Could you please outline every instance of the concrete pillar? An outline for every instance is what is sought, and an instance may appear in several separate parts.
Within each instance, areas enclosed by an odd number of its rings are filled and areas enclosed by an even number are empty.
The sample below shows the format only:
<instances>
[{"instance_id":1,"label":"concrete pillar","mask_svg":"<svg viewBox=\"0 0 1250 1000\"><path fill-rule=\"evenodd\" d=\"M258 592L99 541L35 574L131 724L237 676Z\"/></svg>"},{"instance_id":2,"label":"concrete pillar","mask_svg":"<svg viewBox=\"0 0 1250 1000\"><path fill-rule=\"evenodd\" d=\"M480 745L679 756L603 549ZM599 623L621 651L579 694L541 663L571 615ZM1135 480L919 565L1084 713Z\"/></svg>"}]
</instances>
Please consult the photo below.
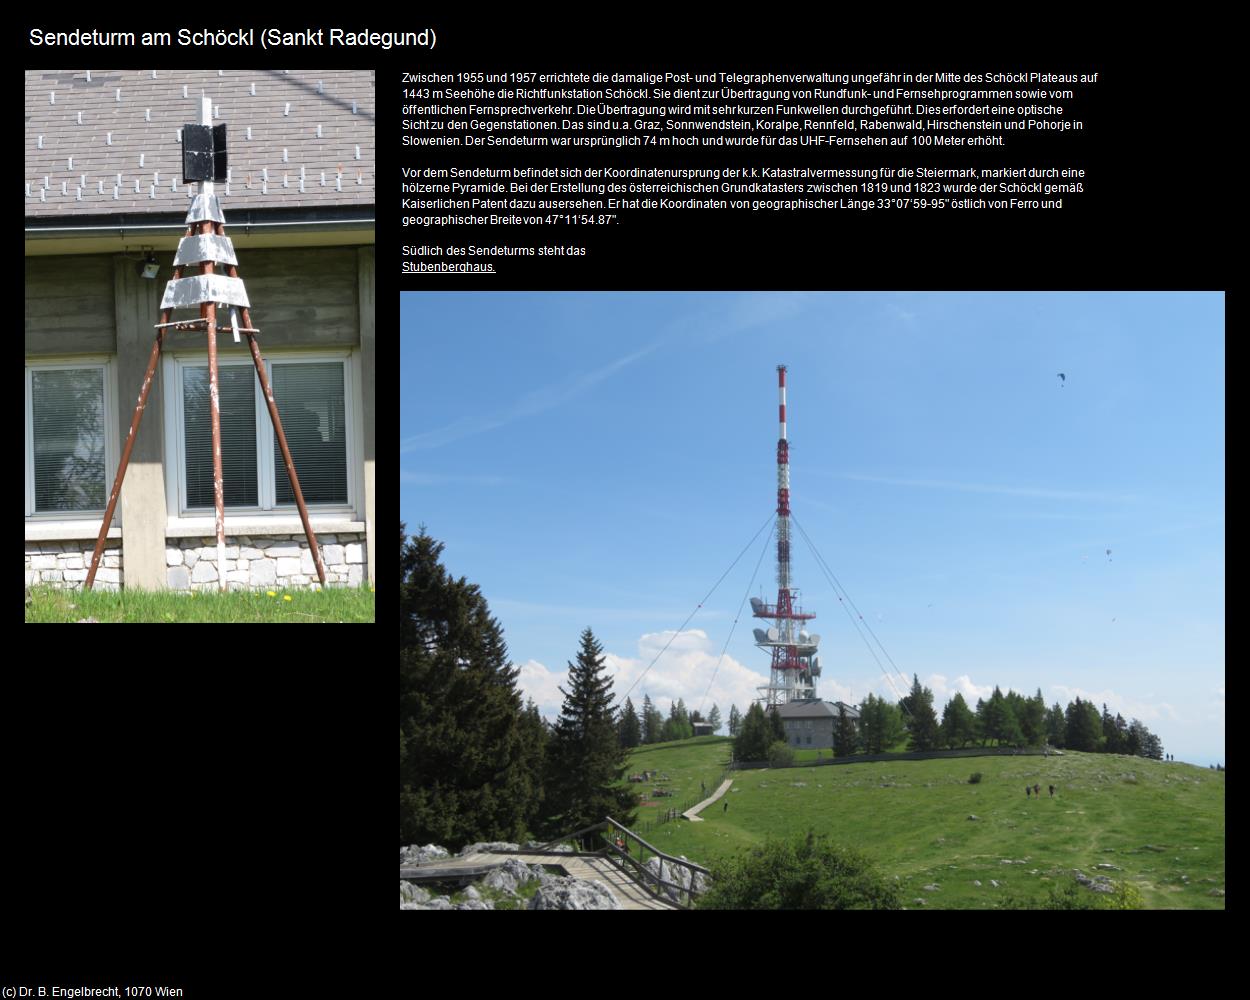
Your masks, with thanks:
<instances>
[{"instance_id":1,"label":"concrete pillar","mask_svg":"<svg viewBox=\"0 0 1250 1000\"><path fill-rule=\"evenodd\" d=\"M364 498L367 532L367 566L369 583L375 584L375 481L374 477L375 423L375 376L376 372L374 279L375 275L375 247L367 246L358 249L359 324L361 349L363 420Z\"/></svg>"},{"instance_id":2,"label":"concrete pillar","mask_svg":"<svg viewBox=\"0 0 1250 1000\"><path fill-rule=\"evenodd\" d=\"M167 519L164 483L162 438L163 432L161 379L159 367L149 395L120 496L124 588L166 589L165 530ZM135 261L120 255L114 257L114 291L116 334L118 403L117 419L123 441L129 428L153 343L164 279L144 279L138 275Z\"/></svg>"}]
</instances>

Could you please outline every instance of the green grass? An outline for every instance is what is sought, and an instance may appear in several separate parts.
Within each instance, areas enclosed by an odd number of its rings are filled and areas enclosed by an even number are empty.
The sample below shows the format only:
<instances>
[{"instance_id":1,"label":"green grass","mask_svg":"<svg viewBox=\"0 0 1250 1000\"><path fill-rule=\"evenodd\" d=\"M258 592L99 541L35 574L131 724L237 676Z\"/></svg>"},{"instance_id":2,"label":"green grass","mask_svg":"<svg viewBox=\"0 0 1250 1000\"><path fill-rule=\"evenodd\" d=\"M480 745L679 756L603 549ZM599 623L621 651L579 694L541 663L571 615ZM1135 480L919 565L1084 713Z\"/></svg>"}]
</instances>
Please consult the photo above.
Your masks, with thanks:
<instances>
[{"instance_id":1,"label":"green grass","mask_svg":"<svg viewBox=\"0 0 1250 1000\"><path fill-rule=\"evenodd\" d=\"M1023 902L1041 901L1050 887L1070 881L1074 869L1132 883L1150 908L1223 909L1225 883L1224 772L1127 756L1068 753L1060 757L992 757L852 764L824 767L734 772L727 814L719 802L702 814L705 823L669 822L648 833L647 839L661 850L715 868L717 861L774 838L798 836L809 828L869 854L887 875L900 879L906 901L924 897L927 908L993 908L1007 892ZM699 774L719 774L728 756L727 740L709 739L642 748L632 754L630 772L644 767L667 771L676 783L698 791ZM1025 799L1024 784L1042 784L1042 800ZM983 774L980 784L967 784L974 770ZM1045 786L1054 783L1057 795L1051 800ZM1119 870L1097 870L1099 863L1115 865Z\"/></svg>"},{"instance_id":2,"label":"green grass","mask_svg":"<svg viewBox=\"0 0 1250 1000\"><path fill-rule=\"evenodd\" d=\"M705 736L683 741L652 744L632 751L627 775L645 770L660 771L672 780L629 784L630 788L641 793L646 803L639 810L639 822L654 820L666 810L697 802L714 792L728 763L731 740L727 737ZM653 789L672 790L673 796L652 799L650 794Z\"/></svg>"},{"instance_id":3,"label":"green grass","mask_svg":"<svg viewBox=\"0 0 1250 1000\"><path fill-rule=\"evenodd\" d=\"M38 587L28 591L25 612L25 622L78 622L89 617L103 622L274 622L307 623L374 622L374 592L367 586L357 588L330 588L323 591L275 589L270 597L267 591L199 592L191 594L168 591L147 592L136 590L109 591L101 590L85 591Z\"/></svg>"}]
</instances>

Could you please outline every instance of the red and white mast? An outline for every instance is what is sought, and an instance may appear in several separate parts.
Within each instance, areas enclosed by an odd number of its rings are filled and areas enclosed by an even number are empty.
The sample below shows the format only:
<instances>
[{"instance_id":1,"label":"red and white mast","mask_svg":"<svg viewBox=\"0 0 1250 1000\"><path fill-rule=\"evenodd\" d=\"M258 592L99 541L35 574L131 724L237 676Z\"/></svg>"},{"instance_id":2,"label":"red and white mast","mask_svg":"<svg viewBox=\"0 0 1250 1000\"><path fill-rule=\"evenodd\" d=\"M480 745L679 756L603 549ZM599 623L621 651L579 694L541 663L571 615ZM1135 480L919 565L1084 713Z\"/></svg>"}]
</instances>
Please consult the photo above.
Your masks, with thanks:
<instances>
[{"instance_id":1,"label":"red and white mast","mask_svg":"<svg viewBox=\"0 0 1250 1000\"><path fill-rule=\"evenodd\" d=\"M798 603L798 590L792 586L790 556L790 486L786 410L786 366L778 366L779 410L779 437L777 445L777 573L778 593L776 605L769 605L756 597L751 600L753 616L773 620L772 628L754 630L757 645L771 654L770 685L758 688L767 707L815 698L815 679L821 671L816 653L820 636L808 634L802 623L815 617L812 613L803 613Z\"/></svg>"}]
</instances>

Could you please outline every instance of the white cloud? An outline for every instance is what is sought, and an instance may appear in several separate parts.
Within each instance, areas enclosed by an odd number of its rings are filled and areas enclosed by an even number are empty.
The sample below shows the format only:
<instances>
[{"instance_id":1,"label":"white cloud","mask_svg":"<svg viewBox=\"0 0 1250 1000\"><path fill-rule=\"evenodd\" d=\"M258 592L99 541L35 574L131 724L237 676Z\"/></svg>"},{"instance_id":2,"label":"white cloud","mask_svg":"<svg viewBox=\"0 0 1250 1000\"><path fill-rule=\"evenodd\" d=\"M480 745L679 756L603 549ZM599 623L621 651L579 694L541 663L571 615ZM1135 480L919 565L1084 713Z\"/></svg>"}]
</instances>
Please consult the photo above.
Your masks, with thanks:
<instances>
[{"instance_id":1,"label":"white cloud","mask_svg":"<svg viewBox=\"0 0 1250 1000\"><path fill-rule=\"evenodd\" d=\"M723 720L727 720L730 705L736 705L744 713L759 693L755 689L767 679L727 654L723 658L705 632L695 629L678 633L672 630L645 634L639 639L637 659L608 653L608 664L615 672L614 689L621 698L627 690L635 706L641 705L643 694L648 695L659 710L665 714L673 702L680 698L692 712L700 707L706 716L713 704L718 705Z\"/></svg>"},{"instance_id":2,"label":"white cloud","mask_svg":"<svg viewBox=\"0 0 1250 1000\"><path fill-rule=\"evenodd\" d=\"M543 716L550 719L558 717L563 700L559 687L567 682L567 669L556 674L538 661L531 659L520 665L517 684L524 698L532 698Z\"/></svg>"},{"instance_id":3,"label":"white cloud","mask_svg":"<svg viewBox=\"0 0 1250 1000\"><path fill-rule=\"evenodd\" d=\"M730 705L736 705L743 714L758 695L756 688L767 679L728 655L721 659L708 636L701 629L678 633L669 631L641 635L638 644L638 657L629 657L605 651L605 662L613 683L613 691L618 702L623 702L627 692L636 709L641 709L644 694L648 695L657 709L666 716L674 700L683 699L688 710L700 709L706 716L714 703L718 706L723 721L727 722ZM530 660L520 666L518 685L524 697L532 697L544 716L553 720L558 717L563 700L558 687L567 685L567 670L554 672L538 661ZM672 643L647 670L671 637Z\"/></svg>"},{"instance_id":4,"label":"white cloud","mask_svg":"<svg viewBox=\"0 0 1250 1000\"><path fill-rule=\"evenodd\" d=\"M935 708L940 712L947 702L957 693L961 694L970 708L974 708L978 699L989 699L993 692L993 685L975 685L969 675L961 675L951 684L944 675L932 674L923 684L933 690L935 698Z\"/></svg>"}]
</instances>

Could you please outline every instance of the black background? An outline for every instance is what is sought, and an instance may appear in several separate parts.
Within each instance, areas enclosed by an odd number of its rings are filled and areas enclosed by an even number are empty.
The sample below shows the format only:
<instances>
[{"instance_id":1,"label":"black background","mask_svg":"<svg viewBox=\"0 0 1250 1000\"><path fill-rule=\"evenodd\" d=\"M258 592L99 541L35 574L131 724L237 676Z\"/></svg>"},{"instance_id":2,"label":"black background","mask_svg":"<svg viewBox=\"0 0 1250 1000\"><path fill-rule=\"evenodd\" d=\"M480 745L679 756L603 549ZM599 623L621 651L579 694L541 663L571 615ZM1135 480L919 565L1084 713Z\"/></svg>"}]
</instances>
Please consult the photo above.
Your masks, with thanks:
<instances>
[{"instance_id":1,"label":"black background","mask_svg":"<svg viewBox=\"0 0 1250 1000\"><path fill-rule=\"evenodd\" d=\"M1193 22L1093 26L1074 8L1034 9L1031 19L1005 25L1002 11L932 10L921 16L886 6L858 19L818 22L783 7L758 9L749 19L682 25L649 10L618 6L502 24L486 9L459 21L432 8L396 15L346 9L284 29L336 24L351 30L437 29L436 50L157 51L30 49L29 27L149 30L167 25L40 21L23 27L21 57L27 67L372 66L377 69L379 355L397 350L399 291L457 289L1225 289L1239 193L1228 158L1226 26ZM529 980L562 989L554 974L589 949L599 917L526 928L521 938L498 917L426 917L396 933L380 875L383 820L393 823L393 748L382 722L394 688L378 628L315 641L299 630L252 630L246 634L98 633L55 640L33 633L10 653L0 705L4 718L7 960L8 969L82 970L99 982L103 970L171 969L190 996L376 994L437 988L449 959L457 975L491 976L491 957L542 938L561 951L540 964L499 968L514 990ZM1080 155L1100 182L1071 212L838 214L829 225L808 216L700 218L687 213L613 233L586 258L488 276L400 276L400 179L399 113L403 70L603 70L1030 69L1101 72ZM661 978L677 989L683 972L731 987L741 967L724 920L688 939L692 922L602 931L619 942L639 937L675 957ZM379 445L387 452L399 396L379 391ZM211 14L160 15L175 26L236 26L219 8ZM380 521L394 503L392 468L379 461ZM881 920L838 929L888 948ZM977 935L1003 931L992 913L942 916L978 926ZM650 990L644 949L624 990ZM1047 951L1017 942L1000 950L1014 963ZM769 932L775 945L801 928L782 914ZM984 951L949 942L965 959L991 960ZM379 619L388 621L392 598L378 587ZM607 971L627 959L610 950L602 955ZM608 972L593 988L618 991ZM867 957L858 942L847 964Z\"/></svg>"}]
</instances>

